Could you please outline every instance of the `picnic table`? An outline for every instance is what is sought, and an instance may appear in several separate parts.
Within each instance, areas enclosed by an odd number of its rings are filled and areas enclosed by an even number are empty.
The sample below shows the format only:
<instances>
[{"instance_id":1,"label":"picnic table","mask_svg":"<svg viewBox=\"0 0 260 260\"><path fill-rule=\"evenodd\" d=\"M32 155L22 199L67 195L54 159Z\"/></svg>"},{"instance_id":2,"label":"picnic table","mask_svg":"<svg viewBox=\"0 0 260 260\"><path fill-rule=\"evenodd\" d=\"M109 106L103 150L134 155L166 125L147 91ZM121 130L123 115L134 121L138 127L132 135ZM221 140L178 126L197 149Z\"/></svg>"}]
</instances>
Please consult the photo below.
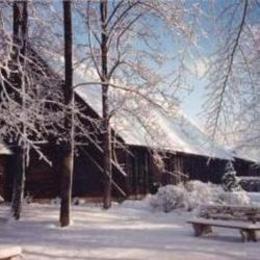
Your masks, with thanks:
<instances>
[{"instance_id":1,"label":"picnic table","mask_svg":"<svg viewBox=\"0 0 260 260\"><path fill-rule=\"evenodd\" d=\"M224 228L235 229L239 230L243 241L257 241L257 233L260 229L260 208L252 206L221 205L203 205L200 210L198 216L186 222L192 224L194 231L195 236L203 236L201 235L212 233L212 227L219 227Z\"/></svg>"}]
</instances>

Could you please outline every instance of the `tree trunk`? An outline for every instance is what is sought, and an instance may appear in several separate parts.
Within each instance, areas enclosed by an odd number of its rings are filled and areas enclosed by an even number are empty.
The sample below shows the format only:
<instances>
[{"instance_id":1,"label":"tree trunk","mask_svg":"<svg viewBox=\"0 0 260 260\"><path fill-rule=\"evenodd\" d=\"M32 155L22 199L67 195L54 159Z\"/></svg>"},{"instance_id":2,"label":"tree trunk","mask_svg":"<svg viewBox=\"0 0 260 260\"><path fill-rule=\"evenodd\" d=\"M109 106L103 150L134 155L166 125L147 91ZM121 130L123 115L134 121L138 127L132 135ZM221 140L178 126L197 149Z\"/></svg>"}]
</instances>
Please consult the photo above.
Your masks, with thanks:
<instances>
[{"instance_id":1,"label":"tree trunk","mask_svg":"<svg viewBox=\"0 0 260 260\"><path fill-rule=\"evenodd\" d=\"M60 225L63 227L70 225L71 221L71 215L70 217L71 207L72 188L73 172L73 149L71 144L69 143L65 143L63 149L63 157L61 173L61 182L60 195L61 199L60 214Z\"/></svg>"},{"instance_id":2,"label":"tree trunk","mask_svg":"<svg viewBox=\"0 0 260 260\"><path fill-rule=\"evenodd\" d=\"M63 227L69 225L71 221L70 212L72 192L73 171L74 157L74 153L73 114L72 108L73 102L73 78L72 55L72 30L71 7L71 2L63 0L64 22L64 49L65 69L64 98L64 102L66 106L65 117L65 132L66 140L63 148L64 148L61 177L61 190L60 194L61 198L60 217L60 225Z\"/></svg>"},{"instance_id":3,"label":"tree trunk","mask_svg":"<svg viewBox=\"0 0 260 260\"><path fill-rule=\"evenodd\" d=\"M105 210L111 207L111 201L112 179L111 150L111 132L109 122L109 107L108 92L109 88L108 81L107 57L108 53L107 40L108 42L107 31L107 24L106 26L108 4L107 0L101 0L100 3L101 27L101 69L102 75L101 79L102 83L102 110L103 108L102 114L103 118L102 127L103 150L104 154L103 162L104 180L104 191L103 206Z\"/></svg>"},{"instance_id":4,"label":"tree trunk","mask_svg":"<svg viewBox=\"0 0 260 260\"><path fill-rule=\"evenodd\" d=\"M25 163L23 149L20 147L16 147L14 150L15 153L13 162L14 166L14 171L15 169L14 176L13 188L12 203L11 207L12 209L12 214L14 218L14 219L19 220L21 215L22 207L22 203L24 195L25 177Z\"/></svg>"},{"instance_id":5,"label":"tree trunk","mask_svg":"<svg viewBox=\"0 0 260 260\"><path fill-rule=\"evenodd\" d=\"M26 84L23 71L25 67L25 61L24 56L26 56L27 34L27 23L28 19L27 6L27 1L17 1L13 3L13 54L12 59L15 72L13 74L13 78L12 80L17 87L17 88L21 90L21 95L22 96L18 97L23 108L25 104L24 100L25 94L25 84ZM14 145L17 147L15 152L17 153L15 162L17 171L14 174L14 181L12 203L11 208L14 218L18 220L20 217L22 209L22 202L24 195L25 178L26 164L26 155L23 147L19 148L17 143ZM26 129L24 125L22 125L22 131L25 136L26 134Z\"/></svg>"}]
</instances>

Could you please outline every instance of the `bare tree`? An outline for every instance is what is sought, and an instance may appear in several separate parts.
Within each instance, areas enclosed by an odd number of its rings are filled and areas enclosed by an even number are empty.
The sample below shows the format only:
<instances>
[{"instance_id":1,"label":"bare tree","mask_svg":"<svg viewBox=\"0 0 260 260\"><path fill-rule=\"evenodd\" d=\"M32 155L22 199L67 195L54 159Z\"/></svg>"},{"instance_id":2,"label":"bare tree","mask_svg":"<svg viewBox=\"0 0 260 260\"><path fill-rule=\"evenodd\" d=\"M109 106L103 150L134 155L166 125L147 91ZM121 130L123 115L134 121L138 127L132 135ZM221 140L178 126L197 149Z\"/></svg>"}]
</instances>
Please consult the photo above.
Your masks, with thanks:
<instances>
[{"instance_id":1,"label":"bare tree","mask_svg":"<svg viewBox=\"0 0 260 260\"><path fill-rule=\"evenodd\" d=\"M104 208L109 208L111 204L111 184L113 180L111 162L115 154L111 149L117 145L115 139L111 140L111 119L115 113L122 114L121 120L123 121L126 114L141 118L147 129L149 124L147 119L151 117L144 113L150 113L147 103L165 109L166 107L174 113L178 101L175 95L178 89L187 88L181 79L186 70L183 59L177 54L163 53L164 38L163 33L168 33L167 40L173 40L178 35L178 41L183 40L183 46L187 46L192 43L192 27L185 22L186 11L183 4L179 1L172 3L165 1L160 2L154 1L112 1L100 0L99 2L95 1L80 2L76 7L77 13L86 26L87 42L79 44L79 61L83 61L87 70L93 71L92 76L88 73L92 80L77 85L98 85L102 87L102 122L104 175L105 180L104 189ZM162 67L165 62L174 61L173 69L163 72ZM82 58L83 50L87 54ZM186 55L186 50L180 53ZM116 129L116 122L112 127Z\"/></svg>"},{"instance_id":2,"label":"bare tree","mask_svg":"<svg viewBox=\"0 0 260 260\"><path fill-rule=\"evenodd\" d=\"M13 155L14 159L13 165L14 185L12 207L12 212L16 220L20 218L22 202L24 195L24 186L26 169L30 161L30 151L34 150L40 157L51 165L51 160L42 151L41 147L48 142L50 136L57 135L60 128L62 121L61 111L65 108L61 99L61 92L57 86L61 85L61 81L51 73L47 65L41 59L31 46L28 33L28 14L29 10L27 1L19 1L9 2L0 2L1 24L1 29L0 41L1 47L0 54L1 58L0 65L0 107L1 111L0 118L1 126L0 133L1 139L5 141L13 147L14 151ZM9 20L13 16L13 25ZM13 26L13 33L11 29ZM13 7L13 13L11 11Z\"/></svg>"},{"instance_id":3,"label":"bare tree","mask_svg":"<svg viewBox=\"0 0 260 260\"><path fill-rule=\"evenodd\" d=\"M74 29L81 30L81 34L76 37L77 48L75 48L76 58L75 66L79 72L83 66L85 71L92 71L80 82L74 82L74 87L94 85L102 92L103 109L101 115L102 121L94 120L81 113L81 108L74 107L75 119L84 118L96 125L95 130L102 123L101 132L103 136L102 142L103 146L105 186L104 208L108 208L111 204L111 182L114 186L111 169L111 161L116 160L113 148L120 145L115 138L111 138L111 119L113 128L116 130L117 123L112 120L117 112L122 123L129 116L136 117L153 136L152 138L155 143L158 130L153 129L153 114L150 110L148 104L169 111L174 114L179 103L176 97L177 92L187 88L184 78L190 72L185 63L186 58L190 59L188 46L196 42L191 24L186 22L186 18L192 10L188 9L182 1L113 1L100 1L92 1L74 2L76 20ZM71 114L70 101L64 105L59 85L64 77L64 68L59 67L63 56L63 31L61 27L63 23L62 16L52 3L42 2L31 2L29 11L33 18L30 22L30 44L38 60L37 52L59 72L55 76L47 73L38 68L43 74L37 78L39 85L48 86L39 90L40 94L35 99L32 94L28 99L26 109L33 106L34 110L27 117L35 116L30 122L27 132L37 132L37 140L46 141L48 135L55 135L58 144L62 140L68 141L70 137L68 128L71 124L64 122L64 113L70 118ZM77 134L89 136L89 129L84 129L84 124L79 120L75 120ZM35 145L35 138L27 134L26 144ZM172 67L163 71L163 66L168 62L172 63ZM178 52L175 48L181 43L182 51ZM45 94L43 89L47 92L51 90L56 95ZM47 23L46 16L52 21L52 27ZM50 104L55 104L56 109L50 110ZM69 201L64 200L68 212ZM70 186L67 178L65 191ZM165 34L170 43L165 43ZM36 105L33 100L41 101ZM65 139L62 133L67 133ZM66 198L70 197L66 191ZM38 128L34 127L37 121ZM34 61L34 67L38 64ZM44 84L47 79L48 83Z\"/></svg>"},{"instance_id":4,"label":"bare tree","mask_svg":"<svg viewBox=\"0 0 260 260\"><path fill-rule=\"evenodd\" d=\"M107 82L108 82L108 66L107 62L108 56L108 29L107 25L108 13L108 0L101 0L100 3L101 30L101 40L100 44L101 50L101 71L102 93L102 107L103 107L102 111L103 123L102 127L103 137L103 143L104 159L103 168L105 179L104 199L103 206L106 209L111 207L111 199L112 177L111 152L111 132L109 122L109 107L108 90L109 86Z\"/></svg>"},{"instance_id":5,"label":"bare tree","mask_svg":"<svg viewBox=\"0 0 260 260\"><path fill-rule=\"evenodd\" d=\"M249 145L249 141L252 137L255 141L250 143L256 146L256 140L259 148L259 134L257 134L259 127L259 108L258 104L259 98L259 42L259 28L254 22L254 16L259 10L259 4L255 1L243 0L245 1L231 1L218 8L215 7L214 10L220 10L212 20L216 19L216 31L215 38L211 37L211 41L215 43L214 55L209 60L209 68L208 75L209 83L207 87L208 93L208 98L205 104L207 115L207 129L209 129L212 136L229 145L234 146L239 145L241 148L243 145Z\"/></svg>"},{"instance_id":6,"label":"bare tree","mask_svg":"<svg viewBox=\"0 0 260 260\"><path fill-rule=\"evenodd\" d=\"M27 37L27 22L28 18L27 9L27 1L21 1L19 2L14 2L13 5L13 53L12 62L14 67L13 70L13 75L11 75L11 79L19 90L21 91L21 98L17 97L21 104L21 108L22 112L25 110L24 105L25 107L26 79L24 76L23 70L26 65ZM17 159L16 161L17 165L17 172L15 173L13 190L12 209L13 215L15 219L19 219L21 214L22 202L24 194L25 173L26 167L26 154L22 147L21 149L16 149L15 151ZM21 121L21 132L23 136L26 136L26 128L25 124ZM18 145L16 142L16 146Z\"/></svg>"}]
</instances>

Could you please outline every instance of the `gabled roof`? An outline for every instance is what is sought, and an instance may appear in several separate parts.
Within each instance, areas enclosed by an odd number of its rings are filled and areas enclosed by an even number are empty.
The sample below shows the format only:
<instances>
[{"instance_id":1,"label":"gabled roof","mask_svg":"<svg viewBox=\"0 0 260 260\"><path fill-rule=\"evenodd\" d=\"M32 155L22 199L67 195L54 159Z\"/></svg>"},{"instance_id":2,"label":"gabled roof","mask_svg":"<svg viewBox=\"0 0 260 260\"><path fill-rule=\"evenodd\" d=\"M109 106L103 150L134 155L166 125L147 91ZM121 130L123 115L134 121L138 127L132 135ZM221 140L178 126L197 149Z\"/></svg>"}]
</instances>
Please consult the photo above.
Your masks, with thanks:
<instances>
[{"instance_id":1,"label":"gabled roof","mask_svg":"<svg viewBox=\"0 0 260 260\"><path fill-rule=\"evenodd\" d=\"M206 157L232 160L232 153L215 143L211 141L209 137L204 133L180 111L173 111L162 108L142 99L138 99L136 95L131 95L131 93L127 93L111 87L110 92L111 103L115 104L115 100L119 100L120 106L111 119L111 124L113 128L122 139L129 145L146 146L157 149L166 149L175 152L181 152L191 154L206 156ZM99 84L77 86L74 92L98 114L102 115L102 107L101 88ZM86 69L82 64L74 68L74 86L86 82L98 82L99 80L94 70ZM56 58L52 56L46 59L53 70L62 76L63 72L63 59L61 56ZM141 102L141 108L138 108Z\"/></svg>"}]
</instances>

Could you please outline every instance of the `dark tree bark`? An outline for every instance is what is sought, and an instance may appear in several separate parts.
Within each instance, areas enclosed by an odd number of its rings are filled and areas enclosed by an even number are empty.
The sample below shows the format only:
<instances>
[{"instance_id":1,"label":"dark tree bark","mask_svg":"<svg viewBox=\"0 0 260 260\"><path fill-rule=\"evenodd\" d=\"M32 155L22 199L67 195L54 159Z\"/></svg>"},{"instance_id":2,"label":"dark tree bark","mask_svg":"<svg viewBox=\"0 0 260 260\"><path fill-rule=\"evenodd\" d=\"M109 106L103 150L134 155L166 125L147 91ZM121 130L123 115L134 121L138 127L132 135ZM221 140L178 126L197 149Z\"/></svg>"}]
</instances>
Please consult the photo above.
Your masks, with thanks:
<instances>
[{"instance_id":1,"label":"dark tree bark","mask_svg":"<svg viewBox=\"0 0 260 260\"><path fill-rule=\"evenodd\" d=\"M25 165L23 158L23 151L22 147L15 146L17 147L13 150L14 154L12 157L12 161L14 173L13 185L12 204L11 206L12 210L12 214L14 218L14 219L19 220L21 215L22 209L22 203L24 195L25 173L25 169L24 165Z\"/></svg>"},{"instance_id":2,"label":"dark tree bark","mask_svg":"<svg viewBox=\"0 0 260 260\"><path fill-rule=\"evenodd\" d=\"M64 49L65 69L64 98L64 102L66 106L65 117L65 133L66 139L63 145L63 149L64 155L62 164L61 177L61 190L60 195L61 199L60 216L60 224L62 227L70 225L70 212L72 191L73 169L74 160L73 121L73 114L72 110L73 98L73 77L72 54L72 30L71 7L71 2L63 0L64 22Z\"/></svg>"},{"instance_id":3,"label":"dark tree bark","mask_svg":"<svg viewBox=\"0 0 260 260\"><path fill-rule=\"evenodd\" d=\"M13 46L12 65L14 73L12 73L11 80L14 84L20 91L21 95L17 98L21 103L22 106L24 106L24 100L25 88L26 84L23 71L25 66L25 61L24 56L26 56L27 34L28 28L28 24L27 1L15 1L13 4ZM16 164L14 176L13 194L12 203L12 213L15 219L19 219L21 214L22 208L22 202L24 194L26 163L25 153L23 147L19 148L17 143L15 143L16 148L15 152L16 154L14 162ZM21 125L21 129L24 134L26 130L24 126L25 125Z\"/></svg>"},{"instance_id":4,"label":"dark tree bark","mask_svg":"<svg viewBox=\"0 0 260 260\"><path fill-rule=\"evenodd\" d=\"M104 182L104 191L103 206L105 210L111 207L111 201L112 179L111 150L111 133L109 121L109 109L108 92L109 88L108 81L108 61L107 63L108 49L107 45L108 43L107 30L107 26L106 22L107 20L108 4L107 0L101 0L100 3L101 27L101 65L102 71L101 69L102 76L101 80L102 84L102 92L103 122L102 128L103 140L103 146L104 156L103 160Z\"/></svg>"}]
</instances>

